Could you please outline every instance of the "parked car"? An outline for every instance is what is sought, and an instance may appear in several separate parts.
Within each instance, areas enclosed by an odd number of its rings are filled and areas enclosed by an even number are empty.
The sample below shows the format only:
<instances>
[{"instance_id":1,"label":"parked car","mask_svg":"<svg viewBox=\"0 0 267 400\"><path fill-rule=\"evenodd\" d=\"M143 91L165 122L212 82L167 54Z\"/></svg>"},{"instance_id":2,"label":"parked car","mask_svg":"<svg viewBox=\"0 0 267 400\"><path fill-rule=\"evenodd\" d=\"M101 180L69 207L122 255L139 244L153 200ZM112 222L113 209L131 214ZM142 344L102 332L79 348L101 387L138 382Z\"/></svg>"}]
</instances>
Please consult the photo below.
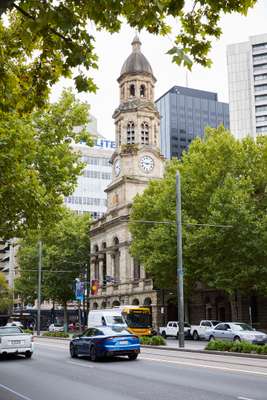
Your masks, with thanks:
<instances>
[{"instance_id":1,"label":"parked car","mask_svg":"<svg viewBox=\"0 0 267 400\"><path fill-rule=\"evenodd\" d=\"M10 321L12 322L9 322L4 326L9 327L18 327L22 329L24 328L23 324L19 321Z\"/></svg>"},{"instance_id":2,"label":"parked car","mask_svg":"<svg viewBox=\"0 0 267 400\"><path fill-rule=\"evenodd\" d=\"M224 322L226 323L221 323L212 329L206 331L206 338L210 341L218 339L218 340L239 341L244 340L249 342L253 344L263 344L267 343L267 335L263 332L257 331L249 325L245 323L239 322Z\"/></svg>"},{"instance_id":3,"label":"parked car","mask_svg":"<svg viewBox=\"0 0 267 400\"><path fill-rule=\"evenodd\" d=\"M167 326L161 327L159 328L159 332L164 338L171 337L175 337L177 340L179 337L179 323L176 321L169 321L167 324ZM189 323L185 322L184 325L184 337L186 338L190 338L190 329L191 325Z\"/></svg>"},{"instance_id":4,"label":"parked car","mask_svg":"<svg viewBox=\"0 0 267 400\"><path fill-rule=\"evenodd\" d=\"M191 325L190 334L192 336L193 340L197 340L204 339L206 338L206 334L205 334L207 330L212 328L214 327L222 321L214 320L202 320L199 325Z\"/></svg>"},{"instance_id":5,"label":"parked car","mask_svg":"<svg viewBox=\"0 0 267 400\"><path fill-rule=\"evenodd\" d=\"M48 328L48 331L51 332L63 332L64 330L64 326L62 324L56 323L54 324L50 324Z\"/></svg>"},{"instance_id":6,"label":"parked car","mask_svg":"<svg viewBox=\"0 0 267 400\"><path fill-rule=\"evenodd\" d=\"M4 355L11 354L24 354L26 358L31 358L34 348L33 341L33 337L31 334L23 333L22 329L16 326L5 326L0 328L0 354Z\"/></svg>"},{"instance_id":7,"label":"parked car","mask_svg":"<svg viewBox=\"0 0 267 400\"><path fill-rule=\"evenodd\" d=\"M82 334L71 340L70 345L70 354L72 358L76 358L79 356L90 356L91 361L97 361L97 359L106 357L127 355L130 360L135 360L140 352L140 343L138 337L129 333L125 328L115 327L102 326L98 327L92 327L88 329Z\"/></svg>"}]
</instances>

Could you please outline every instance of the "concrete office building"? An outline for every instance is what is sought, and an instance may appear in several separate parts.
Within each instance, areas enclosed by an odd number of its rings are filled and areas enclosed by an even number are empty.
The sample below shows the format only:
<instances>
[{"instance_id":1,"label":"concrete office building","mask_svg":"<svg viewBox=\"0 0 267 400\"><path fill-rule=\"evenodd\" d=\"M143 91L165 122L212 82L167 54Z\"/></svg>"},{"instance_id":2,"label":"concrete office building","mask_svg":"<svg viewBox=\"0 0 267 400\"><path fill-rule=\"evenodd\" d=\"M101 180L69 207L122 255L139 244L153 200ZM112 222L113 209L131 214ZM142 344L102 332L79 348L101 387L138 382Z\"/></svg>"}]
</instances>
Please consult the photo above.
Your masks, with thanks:
<instances>
[{"instance_id":1,"label":"concrete office building","mask_svg":"<svg viewBox=\"0 0 267 400\"><path fill-rule=\"evenodd\" d=\"M222 124L229 129L229 107L227 103L219 102L218 97L216 93L179 86L174 86L157 100L156 104L161 117L160 128L160 133L161 151L164 156L169 159L173 157L181 157L183 151L187 149L192 140L197 136L203 137L206 126L217 127Z\"/></svg>"},{"instance_id":2,"label":"concrete office building","mask_svg":"<svg viewBox=\"0 0 267 400\"><path fill-rule=\"evenodd\" d=\"M267 34L261 34L263 35L251 36L247 42L232 44L227 47L227 59L228 73L229 95L230 117L230 128L232 132L236 137L241 139L247 136L255 137L261 134L267 134Z\"/></svg>"},{"instance_id":3,"label":"concrete office building","mask_svg":"<svg viewBox=\"0 0 267 400\"><path fill-rule=\"evenodd\" d=\"M111 172L112 168L110 162L111 157L115 146L115 142L101 138L95 138L95 147L90 147L84 144L73 145L74 151L79 151L81 154L82 161L86 163L85 169L83 171L82 175L78 177L77 187L71 195L65 198L65 203L68 208L78 213L90 213L94 220L95 219L100 218L105 213L107 198L105 190L111 180Z\"/></svg>"},{"instance_id":4,"label":"concrete office building","mask_svg":"<svg viewBox=\"0 0 267 400\"><path fill-rule=\"evenodd\" d=\"M88 130L94 139L94 146L90 147L82 143L73 145L73 150L80 153L82 160L86 165L81 176L78 177L77 186L73 194L65 198L65 203L68 208L78 213L90 213L93 219L99 218L106 212L106 195L105 190L111 180L112 172L112 168L110 161L113 152L116 146L115 141L111 141L106 139L98 133L97 126L97 120L91 115L91 121L88 126Z\"/></svg>"}]
</instances>

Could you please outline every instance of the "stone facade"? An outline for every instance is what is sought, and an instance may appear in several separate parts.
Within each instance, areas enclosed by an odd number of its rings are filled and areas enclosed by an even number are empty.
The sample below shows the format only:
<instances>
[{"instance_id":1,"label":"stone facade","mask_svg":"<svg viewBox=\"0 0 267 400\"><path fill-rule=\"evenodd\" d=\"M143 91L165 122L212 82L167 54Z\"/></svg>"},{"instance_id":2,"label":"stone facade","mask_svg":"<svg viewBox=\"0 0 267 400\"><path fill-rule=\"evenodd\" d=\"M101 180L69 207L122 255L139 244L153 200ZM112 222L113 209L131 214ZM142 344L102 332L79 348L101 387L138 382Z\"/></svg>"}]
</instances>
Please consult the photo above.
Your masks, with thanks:
<instances>
[{"instance_id":1,"label":"stone facade","mask_svg":"<svg viewBox=\"0 0 267 400\"><path fill-rule=\"evenodd\" d=\"M116 148L111 158L112 168L112 180L106 190L107 196L107 212L103 217L93 223L90 231L91 247L91 258L90 279L95 289L90 298L90 309L110 307L123 304L148 305L152 307L154 325L158 326L159 306L159 292L154 290L152 280L148 278L142 266L130 255L129 248L131 241L131 237L128 227L128 221L133 199L138 193L142 193L151 179L162 179L164 171L164 158L160 153L160 143L159 134L160 117L154 102L154 86L156 81L150 65L141 52L139 38L135 37L132 44L133 48L132 52L123 65L120 76L118 80L120 93L120 104L114 113L116 140Z\"/></svg>"}]
</instances>

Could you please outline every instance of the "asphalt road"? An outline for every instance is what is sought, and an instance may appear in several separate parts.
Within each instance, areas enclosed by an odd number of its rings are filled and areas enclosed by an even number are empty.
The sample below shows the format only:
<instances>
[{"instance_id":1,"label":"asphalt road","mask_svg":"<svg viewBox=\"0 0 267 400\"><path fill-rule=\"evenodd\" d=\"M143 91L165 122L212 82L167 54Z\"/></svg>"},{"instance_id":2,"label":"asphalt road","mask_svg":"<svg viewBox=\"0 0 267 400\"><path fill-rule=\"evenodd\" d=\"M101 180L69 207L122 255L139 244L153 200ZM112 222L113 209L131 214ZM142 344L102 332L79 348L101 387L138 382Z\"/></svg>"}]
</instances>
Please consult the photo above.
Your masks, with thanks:
<instances>
[{"instance_id":1,"label":"asphalt road","mask_svg":"<svg viewBox=\"0 0 267 400\"><path fill-rule=\"evenodd\" d=\"M111 400L237 400L267 400L267 359L263 360L226 356L195 353L177 352L169 350L151 349L142 349L140 358L135 361L129 361L123 358L93 363L87 359L70 359L68 352L68 342L43 339L36 339L36 350L32 360L26 360L23 356L0 361L0 400L73 400L80 399Z\"/></svg>"}]
</instances>

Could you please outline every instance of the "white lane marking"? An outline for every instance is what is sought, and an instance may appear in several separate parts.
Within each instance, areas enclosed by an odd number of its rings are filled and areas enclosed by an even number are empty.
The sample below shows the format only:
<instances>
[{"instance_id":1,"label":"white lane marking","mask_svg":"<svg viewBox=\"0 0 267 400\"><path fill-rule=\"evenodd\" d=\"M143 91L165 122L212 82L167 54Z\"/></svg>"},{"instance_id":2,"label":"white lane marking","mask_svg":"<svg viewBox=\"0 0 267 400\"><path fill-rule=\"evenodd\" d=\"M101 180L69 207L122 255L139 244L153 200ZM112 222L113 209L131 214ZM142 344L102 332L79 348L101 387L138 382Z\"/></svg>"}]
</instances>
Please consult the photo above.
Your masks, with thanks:
<instances>
[{"instance_id":1,"label":"white lane marking","mask_svg":"<svg viewBox=\"0 0 267 400\"><path fill-rule=\"evenodd\" d=\"M65 347L54 344L40 343L36 343L35 341L35 345L39 346L38 345L49 347L52 347L57 348L61 350L63 350L68 349L68 345L67 348L65 345Z\"/></svg>"},{"instance_id":2,"label":"white lane marking","mask_svg":"<svg viewBox=\"0 0 267 400\"><path fill-rule=\"evenodd\" d=\"M194 367L201 367L205 368L221 370L235 372L239 372L251 374L267 376L267 372L255 371L248 370L242 369L230 368L224 367L214 366L203 364L196 363L182 362L170 360L161 359L144 357L141 356L140 359L159 362L164 362L173 364L182 365Z\"/></svg>"},{"instance_id":3,"label":"white lane marking","mask_svg":"<svg viewBox=\"0 0 267 400\"><path fill-rule=\"evenodd\" d=\"M82 364L77 362L67 361L68 364L71 364L79 366L86 368L93 368L93 366L91 365Z\"/></svg>"},{"instance_id":4,"label":"white lane marking","mask_svg":"<svg viewBox=\"0 0 267 400\"><path fill-rule=\"evenodd\" d=\"M253 400L253 399L245 397L240 396L236 399L241 400Z\"/></svg>"},{"instance_id":5,"label":"white lane marking","mask_svg":"<svg viewBox=\"0 0 267 400\"><path fill-rule=\"evenodd\" d=\"M18 395L21 399L28 400L33 400L28 397L21 394L6 386L2 384L0 384L0 388L1 387L7 391L8 391L16 395L17 397Z\"/></svg>"}]
</instances>

